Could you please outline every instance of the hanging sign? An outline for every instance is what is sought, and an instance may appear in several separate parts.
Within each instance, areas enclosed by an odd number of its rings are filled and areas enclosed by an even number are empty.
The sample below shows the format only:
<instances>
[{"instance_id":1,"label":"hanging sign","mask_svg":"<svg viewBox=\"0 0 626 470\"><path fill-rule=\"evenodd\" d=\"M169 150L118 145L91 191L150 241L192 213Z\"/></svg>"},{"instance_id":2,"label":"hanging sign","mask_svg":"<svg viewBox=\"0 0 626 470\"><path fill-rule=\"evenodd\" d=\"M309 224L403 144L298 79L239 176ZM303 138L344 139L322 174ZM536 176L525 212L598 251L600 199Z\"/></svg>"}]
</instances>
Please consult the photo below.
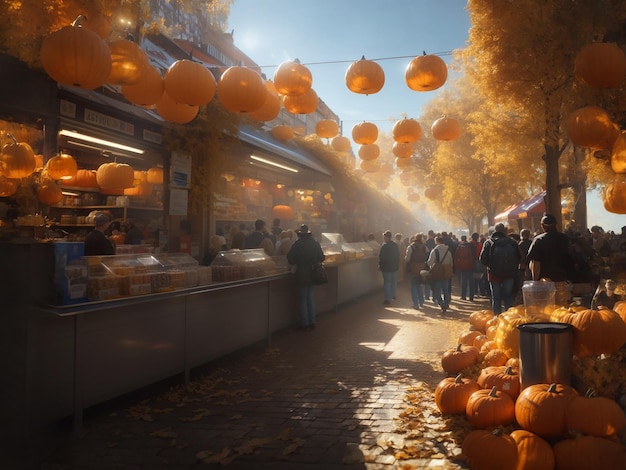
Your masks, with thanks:
<instances>
[{"instance_id":1,"label":"hanging sign","mask_svg":"<svg viewBox=\"0 0 626 470\"><path fill-rule=\"evenodd\" d=\"M170 186L173 188L190 188L191 168L191 156L180 154L176 152L172 152L171 161L171 171Z\"/></svg>"}]
</instances>

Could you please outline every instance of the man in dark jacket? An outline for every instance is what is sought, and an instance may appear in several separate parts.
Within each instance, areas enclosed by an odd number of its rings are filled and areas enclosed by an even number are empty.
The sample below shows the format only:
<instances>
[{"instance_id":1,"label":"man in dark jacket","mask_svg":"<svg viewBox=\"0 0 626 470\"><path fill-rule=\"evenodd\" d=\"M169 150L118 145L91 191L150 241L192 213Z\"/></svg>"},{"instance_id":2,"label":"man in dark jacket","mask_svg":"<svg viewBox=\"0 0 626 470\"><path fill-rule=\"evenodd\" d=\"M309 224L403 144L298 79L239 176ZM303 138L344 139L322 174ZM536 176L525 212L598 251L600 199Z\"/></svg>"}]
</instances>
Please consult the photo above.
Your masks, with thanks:
<instances>
[{"instance_id":1,"label":"man in dark jacket","mask_svg":"<svg viewBox=\"0 0 626 470\"><path fill-rule=\"evenodd\" d=\"M315 327L315 311L313 285L311 275L312 268L315 264L323 262L325 258L324 254L319 243L312 237L312 233L307 225L301 225L300 229L295 231L298 237L287 254L287 260L289 264L296 267L295 276L296 283L299 287L301 322L301 329L311 329Z\"/></svg>"},{"instance_id":2,"label":"man in dark jacket","mask_svg":"<svg viewBox=\"0 0 626 470\"><path fill-rule=\"evenodd\" d=\"M392 300L395 300L397 288L397 273L399 269L399 249L397 244L392 239L392 234L390 230L386 230L383 234L384 241L380 249L379 256L379 270L382 272L384 285L384 304L390 304Z\"/></svg>"}]
</instances>

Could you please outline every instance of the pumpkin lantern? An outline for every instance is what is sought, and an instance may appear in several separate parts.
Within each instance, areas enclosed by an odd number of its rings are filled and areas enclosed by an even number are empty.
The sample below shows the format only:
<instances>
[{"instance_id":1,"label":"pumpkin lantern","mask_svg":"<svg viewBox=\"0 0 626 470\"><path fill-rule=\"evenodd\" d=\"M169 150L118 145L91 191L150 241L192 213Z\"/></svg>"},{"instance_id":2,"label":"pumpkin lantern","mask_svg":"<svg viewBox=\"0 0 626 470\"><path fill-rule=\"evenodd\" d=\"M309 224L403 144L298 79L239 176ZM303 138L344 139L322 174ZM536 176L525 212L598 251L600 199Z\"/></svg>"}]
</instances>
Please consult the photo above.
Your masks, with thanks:
<instances>
[{"instance_id":1,"label":"pumpkin lantern","mask_svg":"<svg viewBox=\"0 0 626 470\"><path fill-rule=\"evenodd\" d=\"M321 138L332 138L336 136L338 132L339 128L337 123L333 120L329 119L325 119L317 122L316 125L316 134Z\"/></svg>"},{"instance_id":2,"label":"pumpkin lantern","mask_svg":"<svg viewBox=\"0 0 626 470\"><path fill-rule=\"evenodd\" d=\"M110 43L109 47L111 54L111 70L106 83L117 85L128 85L137 84L140 80L144 70L148 65L148 59L144 51L135 42L125 39L120 39Z\"/></svg>"},{"instance_id":3,"label":"pumpkin lantern","mask_svg":"<svg viewBox=\"0 0 626 470\"><path fill-rule=\"evenodd\" d=\"M377 140L378 136L378 129L376 125L372 123L368 122L363 122L355 125L352 130L352 138L355 143L362 145L373 144Z\"/></svg>"},{"instance_id":4,"label":"pumpkin lantern","mask_svg":"<svg viewBox=\"0 0 626 470\"><path fill-rule=\"evenodd\" d=\"M589 86L597 88L613 88L619 86L626 75L626 56L621 48L616 43L593 43L585 46L579 51L575 59L574 68L575 76L582 82Z\"/></svg>"},{"instance_id":5,"label":"pumpkin lantern","mask_svg":"<svg viewBox=\"0 0 626 470\"><path fill-rule=\"evenodd\" d=\"M415 120L411 118L403 118L394 124L392 131L394 141L400 143L414 143L421 137L422 131L420 124Z\"/></svg>"},{"instance_id":6,"label":"pumpkin lantern","mask_svg":"<svg viewBox=\"0 0 626 470\"><path fill-rule=\"evenodd\" d=\"M332 148L336 151L343 152L347 152L351 150L351 142L347 137L339 135L335 137L331 140L331 144Z\"/></svg>"},{"instance_id":7,"label":"pumpkin lantern","mask_svg":"<svg viewBox=\"0 0 626 470\"><path fill-rule=\"evenodd\" d=\"M52 158L46 163L46 171L49 177L54 180L70 180L77 175L78 170L76 160L71 155L62 153Z\"/></svg>"},{"instance_id":8,"label":"pumpkin lantern","mask_svg":"<svg viewBox=\"0 0 626 470\"><path fill-rule=\"evenodd\" d=\"M122 85L121 90L124 97L130 102L139 106L151 106L157 103L163 94L164 89L163 80L159 71L150 65L146 65L137 83L130 85Z\"/></svg>"},{"instance_id":9,"label":"pumpkin lantern","mask_svg":"<svg viewBox=\"0 0 626 470\"><path fill-rule=\"evenodd\" d=\"M434 121L431 127L431 132L434 138L441 141L447 141L456 140L460 136L462 131L460 123L456 119L445 116Z\"/></svg>"},{"instance_id":10,"label":"pumpkin lantern","mask_svg":"<svg viewBox=\"0 0 626 470\"><path fill-rule=\"evenodd\" d=\"M227 69L222 75L218 84L218 97L223 106L231 112L236 113L253 112L260 109L265 103L267 92L266 86L260 74L251 68L240 66L234 66Z\"/></svg>"},{"instance_id":11,"label":"pumpkin lantern","mask_svg":"<svg viewBox=\"0 0 626 470\"><path fill-rule=\"evenodd\" d=\"M306 92L301 95L288 95L283 97L283 107L289 112L293 114L310 114L316 111L319 103L319 99L317 94L313 88L309 88Z\"/></svg>"},{"instance_id":12,"label":"pumpkin lantern","mask_svg":"<svg viewBox=\"0 0 626 470\"><path fill-rule=\"evenodd\" d=\"M34 172L36 165L35 155L29 144L24 142L18 143L14 136L10 134L5 134L14 142L5 144L0 152L0 162L3 162L4 169L3 174L6 178L18 179L26 177L30 175Z\"/></svg>"},{"instance_id":13,"label":"pumpkin lantern","mask_svg":"<svg viewBox=\"0 0 626 470\"><path fill-rule=\"evenodd\" d=\"M376 62L368 60L363 56L360 60L355 62L350 65L346 72L345 79L346 85L351 92L368 95L379 92L382 88L385 82L385 76L382 67Z\"/></svg>"},{"instance_id":14,"label":"pumpkin lantern","mask_svg":"<svg viewBox=\"0 0 626 470\"><path fill-rule=\"evenodd\" d=\"M380 154L380 147L376 144L365 144L360 146L358 153L360 158L365 161L374 160L378 158Z\"/></svg>"},{"instance_id":15,"label":"pumpkin lantern","mask_svg":"<svg viewBox=\"0 0 626 470\"><path fill-rule=\"evenodd\" d=\"M281 220L293 220L294 216L294 211L290 206L286 205L275 205L272 209L272 216Z\"/></svg>"},{"instance_id":16,"label":"pumpkin lantern","mask_svg":"<svg viewBox=\"0 0 626 470\"><path fill-rule=\"evenodd\" d=\"M66 26L44 38L40 52L40 60L45 71L58 83L88 89L94 89L104 84L108 79L111 69L111 54L108 45L97 33L81 26L81 22L86 18L81 15L70 25Z\"/></svg>"},{"instance_id":17,"label":"pumpkin lantern","mask_svg":"<svg viewBox=\"0 0 626 470\"><path fill-rule=\"evenodd\" d=\"M291 127L284 125L278 125L273 127L270 131L271 135L276 139L282 141L286 141L292 139L294 135L294 131Z\"/></svg>"},{"instance_id":18,"label":"pumpkin lantern","mask_svg":"<svg viewBox=\"0 0 626 470\"><path fill-rule=\"evenodd\" d=\"M180 124L184 124L193 120L197 115L199 111L199 107L182 104L175 102L165 90L156 104L156 111L164 120Z\"/></svg>"},{"instance_id":19,"label":"pumpkin lantern","mask_svg":"<svg viewBox=\"0 0 626 470\"><path fill-rule=\"evenodd\" d=\"M213 99L216 89L216 80L212 73L200 63L185 59L181 59L173 63L166 72L163 80L164 90L175 103L198 107L207 104Z\"/></svg>"},{"instance_id":20,"label":"pumpkin lantern","mask_svg":"<svg viewBox=\"0 0 626 470\"><path fill-rule=\"evenodd\" d=\"M265 100L262 106L258 109L249 113L250 118L260 122L264 122L273 120L279 115L281 106L281 100L273 84L270 80L265 80L266 95Z\"/></svg>"},{"instance_id":21,"label":"pumpkin lantern","mask_svg":"<svg viewBox=\"0 0 626 470\"><path fill-rule=\"evenodd\" d=\"M277 92L286 96L292 96L301 95L308 91L312 85L312 75L308 68L301 64L299 60L295 59L294 61L287 61L280 64L274 74L274 82Z\"/></svg>"},{"instance_id":22,"label":"pumpkin lantern","mask_svg":"<svg viewBox=\"0 0 626 470\"><path fill-rule=\"evenodd\" d=\"M626 214L626 181L616 180L606 186L602 194L602 197L604 208L609 212L617 214Z\"/></svg>"},{"instance_id":23,"label":"pumpkin lantern","mask_svg":"<svg viewBox=\"0 0 626 470\"><path fill-rule=\"evenodd\" d=\"M435 55L428 55L424 52L422 56L415 57L408 65L405 72L405 80L408 87L415 91L431 91L440 88L447 81L447 67L444 61L439 57Z\"/></svg>"},{"instance_id":24,"label":"pumpkin lantern","mask_svg":"<svg viewBox=\"0 0 626 470\"><path fill-rule=\"evenodd\" d=\"M130 165L113 162L103 164L97 169L96 176L98 186L103 189L118 189L129 188L133 186L134 176L134 171Z\"/></svg>"},{"instance_id":25,"label":"pumpkin lantern","mask_svg":"<svg viewBox=\"0 0 626 470\"><path fill-rule=\"evenodd\" d=\"M620 133L619 127L611 119L607 112L601 108L596 106L588 106L576 110L570 113L567 120L567 133L573 144L581 147L599 150L611 150Z\"/></svg>"}]
</instances>

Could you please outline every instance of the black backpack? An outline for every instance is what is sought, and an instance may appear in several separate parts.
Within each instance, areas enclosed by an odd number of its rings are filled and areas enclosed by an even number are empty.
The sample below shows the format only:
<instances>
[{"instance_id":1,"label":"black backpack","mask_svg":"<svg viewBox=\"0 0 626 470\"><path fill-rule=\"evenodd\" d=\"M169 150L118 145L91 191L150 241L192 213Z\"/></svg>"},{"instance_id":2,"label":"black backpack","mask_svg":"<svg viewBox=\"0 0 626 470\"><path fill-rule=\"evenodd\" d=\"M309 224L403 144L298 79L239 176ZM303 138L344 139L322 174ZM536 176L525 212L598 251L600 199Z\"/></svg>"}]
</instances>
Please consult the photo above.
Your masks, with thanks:
<instances>
[{"instance_id":1,"label":"black backpack","mask_svg":"<svg viewBox=\"0 0 626 470\"><path fill-rule=\"evenodd\" d=\"M494 238L489 253L489 271L491 275L499 279L509 279L515 277L517 272L520 259L518 244L512 239L508 237L501 237L499 238Z\"/></svg>"}]
</instances>

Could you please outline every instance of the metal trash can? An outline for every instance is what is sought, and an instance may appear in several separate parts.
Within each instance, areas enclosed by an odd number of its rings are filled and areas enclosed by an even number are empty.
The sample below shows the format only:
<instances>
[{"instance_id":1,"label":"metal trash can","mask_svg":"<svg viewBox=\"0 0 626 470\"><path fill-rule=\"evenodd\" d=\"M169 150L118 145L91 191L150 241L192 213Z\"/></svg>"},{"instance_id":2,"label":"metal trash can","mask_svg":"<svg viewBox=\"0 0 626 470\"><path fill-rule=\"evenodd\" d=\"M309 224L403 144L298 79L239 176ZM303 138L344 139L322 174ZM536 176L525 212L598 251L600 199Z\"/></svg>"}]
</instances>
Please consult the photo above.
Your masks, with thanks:
<instances>
[{"instance_id":1,"label":"metal trash can","mask_svg":"<svg viewBox=\"0 0 626 470\"><path fill-rule=\"evenodd\" d=\"M520 380L522 390L530 385L540 383L558 383L570 386L573 351L573 326L566 323L544 322L522 324L518 326L520 343Z\"/></svg>"}]
</instances>

